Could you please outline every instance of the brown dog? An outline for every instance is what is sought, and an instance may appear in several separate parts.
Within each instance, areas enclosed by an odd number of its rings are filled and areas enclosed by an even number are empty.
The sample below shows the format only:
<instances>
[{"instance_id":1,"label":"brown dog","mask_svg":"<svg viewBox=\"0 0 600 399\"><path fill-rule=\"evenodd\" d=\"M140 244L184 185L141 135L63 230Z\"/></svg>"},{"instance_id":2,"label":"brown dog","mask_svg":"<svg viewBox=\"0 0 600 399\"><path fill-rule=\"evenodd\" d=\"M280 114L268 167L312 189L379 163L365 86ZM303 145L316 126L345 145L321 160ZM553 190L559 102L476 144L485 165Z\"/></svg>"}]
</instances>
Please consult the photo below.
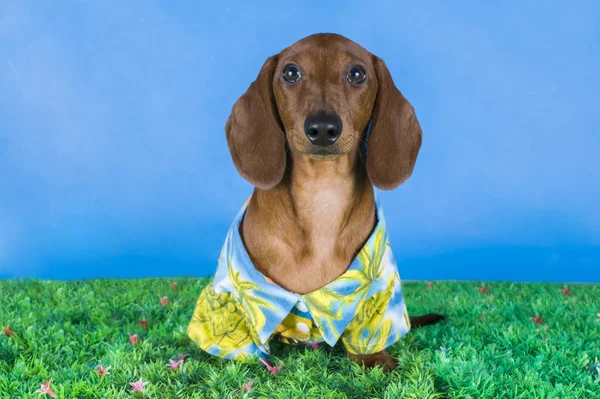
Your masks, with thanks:
<instances>
[{"instance_id":1,"label":"brown dog","mask_svg":"<svg viewBox=\"0 0 600 399\"><path fill-rule=\"evenodd\" d=\"M343 274L373 231L377 221L373 185L384 190L394 189L411 175L420 148L422 132L412 107L396 87L384 62L354 42L335 34L316 34L303 39L266 60L256 80L236 103L226 124L226 134L232 158L240 174L255 187L240 228L242 239L255 268L276 284L293 293L305 294L321 288ZM384 365L391 369L396 367L395 359L382 350L375 354L350 356L366 366ZM440 314L409 318L412 327L436 322L444 318ZM371 121L368 138L364 135Z\"/></svg>"}]
</instances>

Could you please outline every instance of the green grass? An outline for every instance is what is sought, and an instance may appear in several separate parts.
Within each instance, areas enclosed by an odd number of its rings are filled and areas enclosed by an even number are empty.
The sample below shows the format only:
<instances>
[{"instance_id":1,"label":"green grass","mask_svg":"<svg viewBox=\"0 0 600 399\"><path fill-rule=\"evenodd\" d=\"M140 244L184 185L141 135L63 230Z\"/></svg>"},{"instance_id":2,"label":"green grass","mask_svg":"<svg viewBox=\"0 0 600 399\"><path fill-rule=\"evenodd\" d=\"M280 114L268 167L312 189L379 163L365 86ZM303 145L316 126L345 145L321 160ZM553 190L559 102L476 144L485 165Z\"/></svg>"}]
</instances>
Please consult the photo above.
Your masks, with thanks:
<instances>
[{"instance_id":1,"label":"green grass","mask_svg":"<svg viewBox=\"0 0 600 399\"><path fill-rule=\"evenodd\" d=\"M224 398L235 397L258 398L494 398L600 398L600 372L593 366L595 357L600 358L600 285L571 285L572 296L562 295L560 285L488 283L489 294L478 292L479 283L437 282L426 290L424 282L403 282L409 313L444 312L450 319L442 324L413 330L389 350L399 358L400 370L387 374L380 369L365 370L347 359L342 347L316 349L272 344L272 365L284 365L278 375L273 375L260 363L245 364L223 361L203 353L187 337L185 332L200 291L209 279L176 279L179 290L173 290L165 279L119 280L99 280L80 282L48 282L36 280L18 280L0 281L0 329L10 327L15 336L0 333L0 398L33 398L44 380L52 379L52 387L60 398L132 398L130 383L141 378L149 382L144 389L144 398ZM176 372L167 366L168 361L183 353L190 355ZM111 369L102 379L94 372L98 361ZM237 391L248 381L253 381L253 389L245 394ZM143 341L131 347L128 334L137 334ZM167 296L172 302L161 308L158 296ZM538 314L542 317L543 325L536 324L530 319ZM148 319L148 331L139 324L141 319Z\"/></svg>"}]
</instances>

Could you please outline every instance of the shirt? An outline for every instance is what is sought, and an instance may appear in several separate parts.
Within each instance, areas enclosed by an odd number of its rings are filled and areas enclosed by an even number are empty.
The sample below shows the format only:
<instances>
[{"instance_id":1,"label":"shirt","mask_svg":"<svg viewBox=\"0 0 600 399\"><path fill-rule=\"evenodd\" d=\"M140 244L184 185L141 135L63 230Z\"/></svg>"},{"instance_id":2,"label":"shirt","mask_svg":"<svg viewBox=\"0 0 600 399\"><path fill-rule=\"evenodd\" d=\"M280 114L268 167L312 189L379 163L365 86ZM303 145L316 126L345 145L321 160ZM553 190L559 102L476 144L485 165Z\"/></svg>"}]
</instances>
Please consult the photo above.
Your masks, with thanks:
<instances>
[{"instance_id":1,"label":"shirt","mask_svg":"<svg viewBox=\"0 0 600 399\"><path fill-rule=\"evenodd\" d=\"M333 347L340 339L348 352L355 354L370 354L378 352L395 343L410 330L410 324L402 292L400 277L389 243L382 209L376 196L375 201L377 218L376 227L361 250L345 272L336 279L323 287L307 294L298 294L285 290L266 277L254 267L242 241L239 229L249 201L245 203L230 227L220 255L214 280L203 289L198 299L186 334L202 349L210 354L226 359L245 360L258 357L266 360L270 357L269 342L275 337L286 343L317 343L324 342Z\"/></svg>"}]
</instances>

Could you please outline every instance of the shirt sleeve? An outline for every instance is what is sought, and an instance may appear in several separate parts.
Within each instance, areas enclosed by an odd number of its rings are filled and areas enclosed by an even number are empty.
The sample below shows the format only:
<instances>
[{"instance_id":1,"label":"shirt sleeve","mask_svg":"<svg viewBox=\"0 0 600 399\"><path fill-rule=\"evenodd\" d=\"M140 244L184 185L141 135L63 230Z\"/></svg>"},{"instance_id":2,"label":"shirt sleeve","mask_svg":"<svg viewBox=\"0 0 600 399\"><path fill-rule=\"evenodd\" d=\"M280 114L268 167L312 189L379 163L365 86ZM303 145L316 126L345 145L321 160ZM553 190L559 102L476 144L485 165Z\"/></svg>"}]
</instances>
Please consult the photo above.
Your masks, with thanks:
<instances>
[{"instance_id":1,"label":"shirt sleeve","mask_svg":"<svg viewBox=\"0 0 600 399\"><path fill-rule=\"evenodd\" d=\"M399 275L395 273L392 277L386 289L374 295L365 301L359 309L355 317L342 334L341 339L347 351L353 354L371 354L379 352L396 342L410 330L410 324L402 292Z\"/></svg>"},{"instance_id":2,"label":"shirt sleeve","mask_svg":"<svg viewBox=\"0 0 600 399\"><path fill-rule=\"evenodd\" d=\"M259 347L255 342L259 342L257 336L253 331L241 305L231 293L215 293L213 284L211 282L202 292L198 300L191 320L187 330L188 336L202 349L212 355L227 359L233 359L243 361L257 356L265 358L264 348Z\"/></svg>"}]
</instances>

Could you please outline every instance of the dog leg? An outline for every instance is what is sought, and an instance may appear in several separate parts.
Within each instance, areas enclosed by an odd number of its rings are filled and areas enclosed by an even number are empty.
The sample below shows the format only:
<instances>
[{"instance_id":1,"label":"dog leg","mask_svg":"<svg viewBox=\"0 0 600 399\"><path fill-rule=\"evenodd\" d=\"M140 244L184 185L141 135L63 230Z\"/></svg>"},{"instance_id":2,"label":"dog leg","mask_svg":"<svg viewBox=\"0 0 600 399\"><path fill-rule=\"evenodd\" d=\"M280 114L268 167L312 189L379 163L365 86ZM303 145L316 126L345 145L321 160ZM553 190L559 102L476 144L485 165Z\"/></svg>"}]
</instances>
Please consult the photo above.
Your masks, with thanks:
<instances>
[{"instance_id":1,"label":"dog leg","mask_svg":"<svg viewBox=\"0 0 600 399\"><path fill-rule=\"evenodd\" d=\"M398 367L398 362L396 358L390 355L384 350L373 354L358 354L356 355L348 353L350 359L359 364L363 364L364 368L370 368L379 366L390 371L394 370ZM418 328L427 325L435 324L446 319L444 315L431 313L419 316L413 316L409 317L411 325L411 328Z\"/></svg>"},{"instance_id":2,"label":"dog leg","mask_svg":"<svg viewBox=\"0 0 600 399\"><path fill-rule=\"evenodd\" d=\"M359 364L363 364L364 368L372 368L376 366L385 367L383 368L391 371L397 368L398 362L396 358L390 355L384 350L373 354L361 355L348 354L350 358L354 361Z\"/></svg>"}]
</instances>

